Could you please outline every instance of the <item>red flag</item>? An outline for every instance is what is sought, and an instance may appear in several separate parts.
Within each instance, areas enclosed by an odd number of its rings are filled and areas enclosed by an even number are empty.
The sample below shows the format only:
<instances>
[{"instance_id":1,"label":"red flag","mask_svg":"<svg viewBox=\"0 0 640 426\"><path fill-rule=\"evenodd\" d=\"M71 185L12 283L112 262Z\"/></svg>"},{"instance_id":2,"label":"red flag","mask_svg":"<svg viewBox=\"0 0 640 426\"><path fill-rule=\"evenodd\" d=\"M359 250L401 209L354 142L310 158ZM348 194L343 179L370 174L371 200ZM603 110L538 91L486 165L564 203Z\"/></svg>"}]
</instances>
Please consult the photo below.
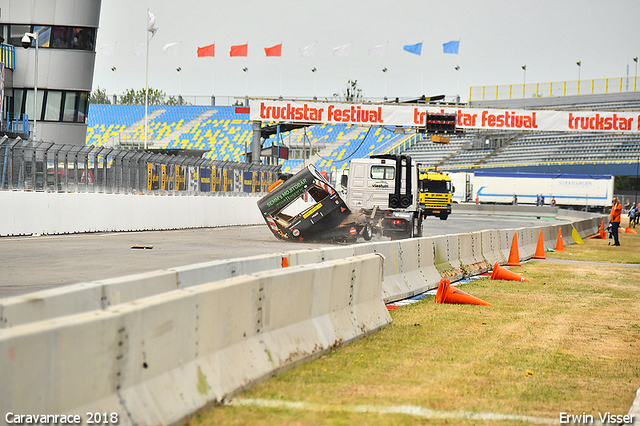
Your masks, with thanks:
<instances>
[{"instance_id":1,"label":"red flag","mask_svg":"<svg viewBox=\"0 0 640 426\"><path fill-rule=\"evenodd\" d=\"M203 47L198 47L197 52L197 56L200 57L215 57L215 44L211 44L211 45Z\"/></svg>"},{"instance_id":2,"label":"red flag","mask_svg":"<svg viewBox=\"0 0 640 426\"><path fill-rule=\"evenodd\" d=\"M243 44L245 45L241 45L231 46L230 52L230 56L232 57L237 56L242 56L246 57L247 56L248 44Z\"/></svg>"},{"instance_id":3,"label":"red flag","mask_svg":"<svg viewBox=\"0 0 640 426\"><path fill-rule=\"evenodd\" d=\"M282 44L282 43L268 48L264 48L267 57L274 56L281 57Z\"/></svg>"}]
</instances>

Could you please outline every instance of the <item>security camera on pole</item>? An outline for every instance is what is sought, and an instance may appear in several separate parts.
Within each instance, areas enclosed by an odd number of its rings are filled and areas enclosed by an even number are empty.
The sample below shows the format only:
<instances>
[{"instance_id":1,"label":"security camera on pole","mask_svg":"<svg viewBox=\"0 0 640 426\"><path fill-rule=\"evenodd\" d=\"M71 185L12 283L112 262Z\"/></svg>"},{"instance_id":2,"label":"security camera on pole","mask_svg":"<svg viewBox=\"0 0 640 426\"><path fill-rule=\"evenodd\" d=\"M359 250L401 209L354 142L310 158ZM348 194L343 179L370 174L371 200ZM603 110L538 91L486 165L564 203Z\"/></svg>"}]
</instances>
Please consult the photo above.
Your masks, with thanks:
<instances>
[{"instance_id":1,"label":"security camera on pole","mask_svg":"<svg viewBox=\"0 0 640 426\"><path fill-rule=\"evenodd\" d=\"M28 49L31 45L33 40L35 40L35 50L34 73L34 113L33 120L34 120L32 136L32 140L36 141L37 131L37 105L38 69L38 47L39 43L38 38L38 32L32 33L25 33L21 40L22 46L23 48Z\"/></svg>"}]
</instances>

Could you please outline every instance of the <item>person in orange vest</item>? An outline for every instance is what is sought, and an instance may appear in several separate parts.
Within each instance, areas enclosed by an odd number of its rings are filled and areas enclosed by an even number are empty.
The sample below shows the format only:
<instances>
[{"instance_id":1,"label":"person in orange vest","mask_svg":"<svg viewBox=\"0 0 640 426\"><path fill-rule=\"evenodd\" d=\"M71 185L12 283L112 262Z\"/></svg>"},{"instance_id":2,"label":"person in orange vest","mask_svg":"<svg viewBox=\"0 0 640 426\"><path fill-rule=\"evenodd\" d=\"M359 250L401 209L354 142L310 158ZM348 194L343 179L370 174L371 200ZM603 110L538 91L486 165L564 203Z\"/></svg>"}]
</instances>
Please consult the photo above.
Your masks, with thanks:
<instances>
[{"instance_id":1,"label":"person in orange vest","mask_svg":"<svg viewBox=\"0 0 640 426\"><path fill-rule=\"evenodd\" d=\"M621 216L622 206L617 198L618 197L614 197L612 201L612 208L610 214L610 221L612 225L612 232L614 239L614 246L620 246L618 235L618 231L621 220Z\"/></svg>"}]
</instances>

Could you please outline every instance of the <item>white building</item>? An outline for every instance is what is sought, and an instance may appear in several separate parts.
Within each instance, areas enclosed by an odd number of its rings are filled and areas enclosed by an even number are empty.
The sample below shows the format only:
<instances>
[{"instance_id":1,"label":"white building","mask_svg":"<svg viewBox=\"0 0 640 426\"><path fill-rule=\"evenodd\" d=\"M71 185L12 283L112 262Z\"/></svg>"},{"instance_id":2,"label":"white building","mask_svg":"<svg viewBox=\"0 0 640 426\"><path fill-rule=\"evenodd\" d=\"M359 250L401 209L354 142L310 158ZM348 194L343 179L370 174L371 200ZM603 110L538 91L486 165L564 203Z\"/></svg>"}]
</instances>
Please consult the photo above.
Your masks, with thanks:
<instances>
[{"instance_id":1,"label":"white building","mask_svg":"<svg viewBox=\"0 0 640 426\"><path fill-rule=\"evenodd\" d=\"M33 137L34 113L37 125L36 139L60 143L84 145L86 141L88 100L92 86L101 0L0 0L0 34L4 39L4 44L16 47L14 70L6 69L5 82L3 120L22 121L25 114L30 124L30 137ZM21 44L25 33L38 33L37 102L34 109L36 55L35 40L25 50Z\"/></svg>"}]
</instances>

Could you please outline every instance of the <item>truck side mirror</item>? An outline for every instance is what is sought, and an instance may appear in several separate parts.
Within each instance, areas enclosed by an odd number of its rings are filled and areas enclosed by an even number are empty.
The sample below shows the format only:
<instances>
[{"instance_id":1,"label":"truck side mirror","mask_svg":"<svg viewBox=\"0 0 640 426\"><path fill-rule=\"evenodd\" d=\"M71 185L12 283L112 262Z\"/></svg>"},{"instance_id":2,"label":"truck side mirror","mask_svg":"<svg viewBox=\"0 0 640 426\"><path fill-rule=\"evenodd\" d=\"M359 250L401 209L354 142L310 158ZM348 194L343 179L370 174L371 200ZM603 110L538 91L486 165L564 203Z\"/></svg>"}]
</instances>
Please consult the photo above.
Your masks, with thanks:
<instances>
[{"instance_id":1,"label":"truck side mirror","mask_svg":"<svg viewBox=\"0 0 640 426\"><path fill-rule=\"evenodd\" d=\"M455 186L452 186L452 193L455 193Z\"/></svg>"},{"instance_id":2,"label":"truck side mirror","mask_svg":"<svg viewBox=\"0 0 640 426\"><path fill-rule=\"evenodd\" d=\"M341 175L341 186L346 188L348 183L348 175L343 175L345 174Z\"/></svg>"}]
</instances>

